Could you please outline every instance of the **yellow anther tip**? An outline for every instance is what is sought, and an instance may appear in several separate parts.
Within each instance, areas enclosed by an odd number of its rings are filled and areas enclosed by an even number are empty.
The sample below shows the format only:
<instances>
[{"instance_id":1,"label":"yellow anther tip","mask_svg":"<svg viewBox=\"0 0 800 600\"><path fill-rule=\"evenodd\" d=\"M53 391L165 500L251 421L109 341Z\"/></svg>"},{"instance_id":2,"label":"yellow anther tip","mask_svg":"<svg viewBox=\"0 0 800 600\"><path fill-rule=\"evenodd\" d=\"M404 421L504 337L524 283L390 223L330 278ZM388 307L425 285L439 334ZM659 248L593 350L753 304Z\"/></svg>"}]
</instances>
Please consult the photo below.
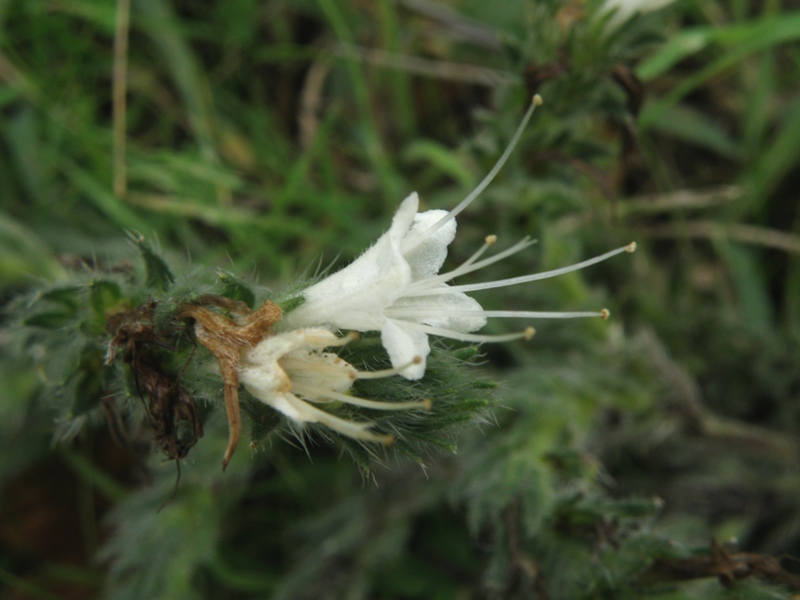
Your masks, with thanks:
<instances>
[{"instance_id":1,"label":"yellow anther tip","mask_svg":"<svg viewBox=\"0 0 800 600\"><path fill-rule=\"evenodd\" d=\"M361 337L359 333L354 331L349 331L343 338L347 341L344 343L349 343L357 340Z\"/></svg>"},{"instance_id":2,"label":"yellow anther tip","mask_svg":"<svg viewBox=\"0 0 800 600\"><path fill-rule=\"evenodd\" d=\"M626 252L631 253L635 251L637 247L637 246L636 242L631 242L626 248Z\"/></svg>"},{"instance_id":3,"label":"yellow anther tip","mask_svg":"<svg viewBox=\"0 0 800 600\"><path fill-rule=\"evenodd\" d=\"M610 316L610 312L608 309L604 308L600 311L600 315L603 320L607 320Z\"/></svg>"},{"instance_id":4,"label":"yellow anther tip","mask_svg":"<svg viewBox=\"0 0 800 600\"><path fill-rule=\"evenodd\" d=\"M541 96L539 94L535 94L532 99L533 104L537 106L541 106L543 104L543 100Z\"/></svg>"},{"instance_id":5,"label":"yellow anther tip","mask_svg":"<svg viewBox=\"0 0 800 600\"><path fill-rule=\"evenodd\" d=\"M422 357L420 356L416 356L412 359L411 364L418 364L422 363Z\"/></svg>"},{"instance_id":6,"label":"yellow anther tip","mask_svg":"<svg viewBox=\"0 0 800 600\"><path fill-rule=\"evenodd\" d=\"M529 327L524 330L524 339L526 340L530 340L535 334L535 330L533 327Z\"/></svg>"},{"instance_id":7,"label":"yellow anther tip","mask_svg":"<svg viewBox=\"0 0 800 600\"><path fill-rule=\"evenodd\" d=\"M382 442L385 446L389 446L393 444L395 440L395 436L391 434L384 436Z\"/></svg>"},{"instance_id":8,"label":"yellow anther tip","mask_svg":"<svg viewBox=\"0 0 800 600\"><path fill-rule=\"evenodd\" d=\"M498 239L496 235L493 234L491 235L486 236L485 240L485 244L490 245L494 244L497 242L497 238Z\"/></svg>"},{"instance_id":9,"label":"yellow anther tip","mask_svg":"<svg viewBox=\"0 0 800 600\"><path fill-rule=\"evenodd\" d=\"M429 399L425 399L421 402L423 407L426 411L430 411L432 407L432 401Z\"/></svg>"}]
</instances>

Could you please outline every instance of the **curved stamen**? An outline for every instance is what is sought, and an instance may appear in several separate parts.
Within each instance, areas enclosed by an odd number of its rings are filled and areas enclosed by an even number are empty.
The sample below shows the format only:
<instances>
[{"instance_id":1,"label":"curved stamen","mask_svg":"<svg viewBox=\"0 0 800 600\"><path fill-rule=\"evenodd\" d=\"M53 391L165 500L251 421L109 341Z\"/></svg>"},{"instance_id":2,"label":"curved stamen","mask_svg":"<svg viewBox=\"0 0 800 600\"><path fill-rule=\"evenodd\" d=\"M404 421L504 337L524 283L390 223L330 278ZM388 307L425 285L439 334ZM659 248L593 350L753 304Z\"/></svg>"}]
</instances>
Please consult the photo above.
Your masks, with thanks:
<instances>
[{"instance_id":1,"label":"curved stamen","mask_svg":"<svg viewBox=\"0 0 800 600\"><path fill-rule=\"evenodd\" d=\"M461 341L481 343L486 342L501 342L522 339L528 340L532 338L535 333L534 327L528 327L524 331L510 334L491 335L485 334L477 334L465 333L415 322L398 319L398 322L402 323L403 327L420 331L430 334Z\"/></svg>"},{"instance_id":2,"label":"curved stamen","mask_svg":"<svg viewBox=\"0 0 800 600\"><path fill-rule=\"evenodd\" d=\"M314 386L303 384L295 384L292 388L293 393L309 398L317 398L321 397L342 402L361 407L379 410L404 410L418 408L426 410L430 410L431 406L431 400L400 402L384 402L365 399ZM317 400L311 400L309 401L320 402Z\"/></svg>"},{"instance_id":3,"label":"curved stamen","mask_svg":"<svg viewBox=\"0 0 800 600\"><path fill-rule=\"evenodd\" d=\"M380 442L387 445L393 441L393 436L376 434L366 430L374 424L370 422L356 422L343 419L325 411L317 408L297 397L290 394L285 394L285 400L290 404L296 406L298 411L307 416L312 417L308 421L320 423L346 436L367 441Z\"/></svg>"},{"instance_id":4,"label":"curved stamen","mask_svg":"<svg viewBox=\"0 0 800 600\"><path fill-rule=\"evenodd\" d=\"M431 289L410 290L403 296L421 296L459 292L464 293L474 291L504 287L541 280L558 276L596 264L623 252L633 252L636 247L635 242L628 245L574 265L540 273L494 281L482 283L443 287L438 287Z\"/></svg>"},{"instance_id":5,"label":"curved stamen","mask_svg":"<svg viewBox=\"0 0 800 600\"><path fill-rule=\"evenodd\" d=\"M543 103L541 96L537 94L533 96L531 104L505 150L492 169L473 191L453 209L428 229L417 236L413 243L403 247L404 254L410 252L423 242L426 237L434 233L459 214L483 192L485 188L489 185L506 162L517 144L523 132L534 112L536 107Z\"/></svg>"}]
</instances>

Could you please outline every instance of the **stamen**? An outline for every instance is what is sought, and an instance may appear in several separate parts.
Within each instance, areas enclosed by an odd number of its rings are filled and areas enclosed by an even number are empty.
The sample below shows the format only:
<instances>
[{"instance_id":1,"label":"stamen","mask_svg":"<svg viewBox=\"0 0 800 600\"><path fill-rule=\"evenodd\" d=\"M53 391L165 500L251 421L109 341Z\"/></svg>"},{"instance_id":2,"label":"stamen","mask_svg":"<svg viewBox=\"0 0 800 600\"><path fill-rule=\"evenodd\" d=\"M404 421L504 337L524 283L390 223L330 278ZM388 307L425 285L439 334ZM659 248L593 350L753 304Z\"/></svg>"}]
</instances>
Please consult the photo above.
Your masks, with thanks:
<instances>
[{"instance_id":1,"label":"stamen","mask_svg":"<svg viewBox=\"0 0 800 600\"><path fill-rule=\"evenodd\" d=\"M502 155L489 173L470 194L453 209L430 228L417 237L412 246L402 248L404 253L410 252L423 242L426 237L434 233L448 222L453 219L478 197L492 181L508 159L518 142L533 114L536 107L542 105L542 98L537 94L532 97L532 102Z\"/></svg>"},{"instance_id":2,"label":"stamen","mask_svg":"<svg viewBox=\"0 0 800 600\"><path fill-rule=\"evenodd\" d=\"M473 264L479 258L483 255L488 248L496 243L498 239L496 235L492 234L485 237L484 245L462 264L459 268L464 268L469 266Z\"/></svg>"},{"instance_id":3,"label":"stamen","mask_svg":"<svg viewBox=\"0 0 800 600\"><path fill-rule=\"evenodd\" d=\"M485 342L502 342L520 339L530 340L535 333L534 327L528 327L523 331L518 333L494 335L464 333L443 328L418 323L411 321L400 320L403 324L403 326L410 329L415 329L430 334L461 341L482 343Z\"/></svg>"},{"instance_id":4,"label":"stamen","mask_svg":"<svg viewBox=\"0 0 800 600\"><path fill-rule=\"evenodd\" d=\"M317 408L297 397L287 393L286 398L291 404L298 403L300 411L312 417L309 421L320 423L346 436L367 441L378 442L388 445L393 441L393 436L379 435L366 430L374 424L370 422L358 422L346 420L325 411Z\"/></svg>"},{"instance_id":5,"label":"stamen","mask_svg":"<svg viewBox=\"0 0 800 600\"><path fill-rule=\"evenodd\" d=\"M455 269L449 272L417 281L413 282L403 294L405 296L419 296L428 295L428 290L462 275L473 272L500 261L529 247L537 242L526 236L525 238L513 246L504 251L476 263L470 262L471 259ZM450 287L441 289L449 291L455 288ZM487 246L485 244L479 252L482 252Z\"/></svg>"},{"instance_id":6,"label":"stamen","mask_svg":"<svg viewBox=\"0 0 800 600\"><path fill-rule=\"evenodd\" d=\"M416 319L427 318L469 317L504 318L529 318L562 319L591 317L608 318L610 313L606 308L596 312L584 311L519 311L485 310L478 311L470 310L459 310L437 309L391 308L386 311L387 315L397 319L412 318Z\"/></svg>"},{"instance_id":7,"label":"stamen","mask_svg":"<svg viewBox=\"0 0 800 600\"><path fill-rule=\"evenodd\" d=\"M310 398L317 398L322 397L366 408L381 410L404 410L418 408L429 410L431 405L430 400L402 402L384 402L365 399L314 386L302 384L294 384L292 388L292 392L298 395Z\"/></svg>"},{"instance_id":8,"label":"stamen","mask_svg":"<svg viewBox=\"0 0 800 600\"><path fill-rule=\"evenodd\" d=\"M360 379L364 380L382 378L400 374L413 365L419 364L423 361L421 356L415 356L411 361L406 364L396 368L390 368L372 371L356 371L354 379Z\"/></svg>"},{"instance_id":9,"label":"stamen","mask_svg":"<svg viewBox=\"0 0 800 600\"><path fill-rule=\"evenodd\" d=\"M489 282L446 287L437 287L423 294L419 291L403 295L413 295L417 296L461 292L467 292L504 287L541 280L558 276L596 264L623 252L632 252L631 248L635 249L635 244L633 243L617 249L591 259L569 266L545 272Z\"/></svg>"},{"instance_id":10,"label":"stamen","mask_svg":"<svg viewBox=\"0 0 800 600\"><path fill-rule=\"evenodd\" d=\"M601 315L600 315L603 320L607 320L610 316L610 312L608 309L604 308L601 311Z\"/></svg>"}]
</instances>

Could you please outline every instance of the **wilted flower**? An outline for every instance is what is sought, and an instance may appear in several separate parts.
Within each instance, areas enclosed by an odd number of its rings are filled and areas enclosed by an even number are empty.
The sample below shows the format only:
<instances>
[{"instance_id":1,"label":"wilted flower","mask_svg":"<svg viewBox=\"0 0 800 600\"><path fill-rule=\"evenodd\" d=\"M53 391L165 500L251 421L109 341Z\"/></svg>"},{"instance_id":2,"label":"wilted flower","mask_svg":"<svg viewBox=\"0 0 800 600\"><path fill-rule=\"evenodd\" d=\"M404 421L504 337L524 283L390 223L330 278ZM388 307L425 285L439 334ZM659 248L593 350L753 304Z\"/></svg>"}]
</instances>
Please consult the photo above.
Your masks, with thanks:
<instances>
[{"instance_id":1,"label":"wilted flower","mask_svg":"<svg viewBox=\"0 0 800 600\"><path fill-rule=\"evenodd\" d=\"M447 248L456 233L456 217L485 189L508 158L540 99L537 95L510 143L494 168L470 195L451 211L433 210L418 213L419 197L414 192L402 202L388 231L368 250L348 266L304 290L304 303L284 317L281 327L331 327L344 330L380 331L382 343L394 367L408 365L414 357L422 357L419 362L403 369L401 374L408 379L420 379L425 373L425 358L430 352L428 336L433 335L469 342L502 341L531 336L534 329L528 328L522 332L496 336L471 333L483 327L489 317L560 318L597 316L606 318L609 311L583 312L492 311L483 309L467 292L509 286L552 277L589 266L622 252L632 252L636 247L633 243L584 262L552 271L477 284L448 285L457 277L485 268L530 246L534 242L528 238L493 256L481 259L486 250L497 241L495 236L488 236L484 245L462 265L446 273L439 274L447 254Z\"/></svg>"}]
</instances>

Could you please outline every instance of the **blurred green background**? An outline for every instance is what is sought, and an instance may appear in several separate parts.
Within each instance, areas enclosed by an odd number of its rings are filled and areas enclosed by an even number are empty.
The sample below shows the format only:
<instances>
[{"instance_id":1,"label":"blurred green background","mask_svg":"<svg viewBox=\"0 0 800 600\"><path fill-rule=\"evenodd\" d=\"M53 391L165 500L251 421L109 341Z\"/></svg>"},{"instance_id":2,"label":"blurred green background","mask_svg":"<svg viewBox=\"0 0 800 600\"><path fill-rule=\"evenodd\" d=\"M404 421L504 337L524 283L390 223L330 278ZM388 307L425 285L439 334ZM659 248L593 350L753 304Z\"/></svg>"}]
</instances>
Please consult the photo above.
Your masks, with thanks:
<instances>
[{"instance_id":1,"label":"blurred green background","mask_svg":"<svg viewBox=\"0 0 800 600\"><path fill-rule=\"evenodd\" d=\"M4 0L0 2L0 289L3 298L0 421L0 595L4 598L565 598L788 598L799 592L795 556L800 556L800 480L797 437L800 413L800 8L796 2L733 0L726 2L395 0L225 0ZM40 289L83 285L102 274L141 270L139 254L125 232L135 230L153 242L175 273L227 270L257 286L284 291L322 265L347 263L385 231L400 200L416 189L427 208L451 208L479 182L506 146L534 92L545 100L499 178L461 217L448 264L458 265L492 232L507 246L530 234L539 244L476 278L497 279L571 264L636 239L638 252L547 282L481 294L485 309L611 310L612 320L539 322L533 342L484 346L480 374L499 381L499 404L480 424L460 430L457 454L432 452L425 467L391 455L366 478L337 445L321 441L307 450L279 437L249 453L246 438L226 475L218 467L226 436L224 414L210 406L205 435L185 462L175 498L176 469L141 437L135 451L115 445L99 403L107 381L61 381L47 369L56 362L91 374L64 328L58 346L37 343L39 323L21 324L17 312L43 301ZM488 333L512 332L527 323L492 322ZM141 411L125 418L145 429Z\"/></svg>"}]
</instances>

